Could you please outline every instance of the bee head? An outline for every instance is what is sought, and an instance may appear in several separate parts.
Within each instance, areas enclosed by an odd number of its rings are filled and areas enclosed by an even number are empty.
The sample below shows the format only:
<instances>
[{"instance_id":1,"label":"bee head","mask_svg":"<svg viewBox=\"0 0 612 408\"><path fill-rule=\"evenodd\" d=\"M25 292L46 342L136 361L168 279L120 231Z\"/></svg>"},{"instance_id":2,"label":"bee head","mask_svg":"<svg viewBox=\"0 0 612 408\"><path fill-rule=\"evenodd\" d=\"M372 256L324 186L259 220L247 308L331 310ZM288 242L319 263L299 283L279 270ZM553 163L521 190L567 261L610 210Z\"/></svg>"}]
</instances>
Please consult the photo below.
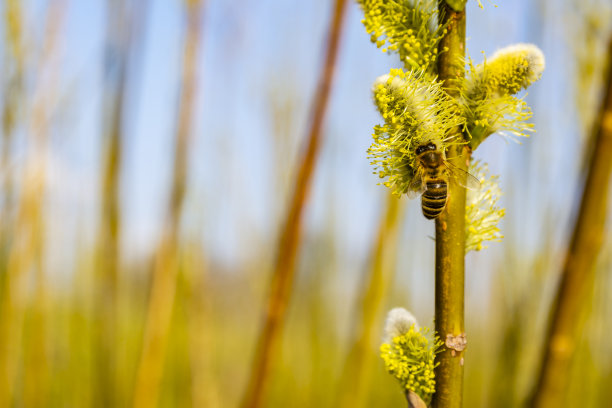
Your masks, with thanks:
<instances>
[{"instance_id":1,"label":"bee head","mask_svg":"<svg viewBox=\"0 0 612 408\"><path fill-rule=\"evenodd\" d=\"M426 144L418 146L415 151L416 155L419 155L427 151L433 151L437 150L437 146L433 143L432 144L431 142Z\"/></svg>"},{"instance_id":2,"label":"bee head","mask_svg":"<svg viewBox=\"0 0 612 408\"><path fill-rule=\"evenodd\" d=\"M442 164L443 160L443 155L436 145L433 143L429 143L424 145L418 146L416 150L417 159L420 165L424 166L428 168L437 168Z\"/></svg>"}]
</instances>

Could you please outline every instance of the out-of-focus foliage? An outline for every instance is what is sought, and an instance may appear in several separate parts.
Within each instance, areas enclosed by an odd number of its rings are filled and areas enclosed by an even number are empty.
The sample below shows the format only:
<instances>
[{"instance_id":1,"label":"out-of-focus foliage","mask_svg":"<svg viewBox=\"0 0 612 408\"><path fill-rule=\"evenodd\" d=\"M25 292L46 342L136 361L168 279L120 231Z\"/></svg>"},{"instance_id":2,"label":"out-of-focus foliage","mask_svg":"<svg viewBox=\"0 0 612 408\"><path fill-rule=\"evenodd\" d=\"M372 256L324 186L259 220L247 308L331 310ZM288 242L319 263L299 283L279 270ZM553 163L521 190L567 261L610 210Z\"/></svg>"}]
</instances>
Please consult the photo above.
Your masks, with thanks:
<instances>
[{"instance_id":1,"label":"out-of-focus foliage","mask_svg":"<svg viewBox=\"0 0 612 408\"><path fill-rule=\"evenodd\" d=\"M589 135L598 107L598 103L603 85L603 72L605 72L606 50L609 34L612 30L612 5L607 0L590 0L586 1L575 0L571 1L572 11L566 17L569 22L565 34L572 47L572 51L576 57L576 75L574 76L576 83L574 94L576 101L576 107L585 129L580 135Z\"/></svg>"}]
</instances>

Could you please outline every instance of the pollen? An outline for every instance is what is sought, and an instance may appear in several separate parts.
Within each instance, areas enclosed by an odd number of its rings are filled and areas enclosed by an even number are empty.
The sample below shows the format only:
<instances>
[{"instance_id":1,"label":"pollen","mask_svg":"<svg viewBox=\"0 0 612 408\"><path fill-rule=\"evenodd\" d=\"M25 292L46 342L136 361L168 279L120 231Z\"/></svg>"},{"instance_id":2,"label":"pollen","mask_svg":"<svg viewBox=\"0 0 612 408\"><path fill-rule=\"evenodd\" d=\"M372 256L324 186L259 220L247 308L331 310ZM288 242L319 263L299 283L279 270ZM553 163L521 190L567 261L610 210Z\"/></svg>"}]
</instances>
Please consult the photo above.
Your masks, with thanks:
<instances>
[{"instance_id":1,"label":"pollen","mask_svg":"<svg viewBox=\"0 0 612 408\"><path fill-rule=\"evenodd\" d=\"M497 205L501 194L501 190L498 184L498 176L490 176L488 173L488 166L478 161L474 161L469 168L470 172L481 181L481 186L478 191L468 190L466 200L466 252L473 251L479 251L485 248L484 242L499 242L503 237L499 228L499 223L505 214L505 210Z\"/></svg>"},{"instance_id":2,"label":"pollen","mask_svg":"<svg viewBox=\"0 0 612 408\"><path fill-rule=\"evenodd\" d=\"M435 69L434 63L438 44L445 30L437 23L437 8L433 0L407 0L392 2L381 0L358 0L366 16L362 21L373 42L379 48L386 45L382 52L397 52L407 70L418 68L433 73Z\"/></svg>"},{"instance_id":3,"label":"pollen","mask_svg":"<svg viewBox=\"0 0 612 408\"><path fill-rule=\"evenodd\" d=\"M389 73L378 78L373 85L373 100L385 123L374 127L373 142L368 151L368 155L378 174L384 175L386 185L398 196L404 194L413 189L417 166L415 149L420 145L433 143L441 150L452 144L462 142L448 135L454 127L464 125L464 119L461 115L460 107L455 100L449 97L443 89L442 84L423 71L405 71L401 69L391 69Z\"/></svg>"},{"instance_id":4,"label":"pollen","mask_svg":"<svg viewBox=\"0 0 612 408\"><path fill-rule=\"evenodd\" d=\"M520 43L506 47L497 51L486 65L488 79L491 83L491 91L512 95L530 86L531 84L540 79L545 68L545 59L541 50L536 46L532 44L524 44Z\"/></svg>"},{"instance_id":5,"label":"pollen","mask_svg":"<svg viewBox=\"0 0 612 408\"><path fill-rule=\"evenodd\" d=\"M469 61L470 70L464 84L462 103L467 124L466 129L471 138L470 146L473 150L487 137L494 133L498 133L509 136L513 139L517 137L527 137L534 127L526 121L531 117L531 111L522 98L513 96L519 92L526 89L541 77L545 67L545 60L542 51L533 44L517 44L499 50L489 59L480 64L475 66Z\"/></svg>"}]
</instances>

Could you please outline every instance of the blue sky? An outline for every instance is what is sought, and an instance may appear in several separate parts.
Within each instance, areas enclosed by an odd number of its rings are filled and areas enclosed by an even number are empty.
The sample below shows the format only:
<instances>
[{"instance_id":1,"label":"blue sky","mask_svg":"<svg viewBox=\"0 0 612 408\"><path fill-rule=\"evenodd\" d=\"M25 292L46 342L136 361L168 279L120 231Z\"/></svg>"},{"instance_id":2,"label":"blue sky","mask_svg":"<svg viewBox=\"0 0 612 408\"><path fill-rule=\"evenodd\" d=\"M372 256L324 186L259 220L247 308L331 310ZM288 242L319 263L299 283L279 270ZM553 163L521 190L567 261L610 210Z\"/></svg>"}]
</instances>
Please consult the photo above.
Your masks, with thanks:
<instances>
[{"instance_id":1,"label":"blue sky","mask_svg":"<svg viewBox=\"0 0 612 408\"><path fill-rule=\"evenodd\" d=\"M208 253L220 262L237 267L266 249L275 238L284 202L278 198L286 194L301 142L304 138L309 107L322 58L324 41L331 10L331 1L208 0L205 8L200 71L200 90L190 158L191 174L185 231L203 235ZM468 2L468 51L476 62L503 46L518 42L533 42L543 49L548 63L544 78L532 87L527 98L534 111L537 133L520 146L492 136L475 154L489 163L492 172L500 174L507 215L503 229L508 242L529 253L536 252L547 222L552 225L557 245L563 244L575 198L582 141L573 104L574 86L572 80L575 58L568 38L575 29L566 16L570 1L551 3L520 0L499 2L497 8L487 1L482 11L473 0ZM371 102L370 86L374 79L398 64L396 57L383 54L371 43L360 22L362 15L356 3L349 5L338 68L325 127L326 136L306 218L306 234L315 234L331 222L336 230L338 250L347 274L363 264L385 193L370 169L365 153L370 143L372 126L381 121ZM124 244L127 254L146 254L156 241L166 200L178 91L183 16L180 1L152 0L141 69L132 73L128 120L124 124L127 146L122 187L125 229ZM95 229L100 147L104 2L70 0L62 41L62 61L57 89L62 97L53 115L52 154L62 181L52 210L57 214L52 231L66 229L67 216L80 214L71 239L91 238ZM399 261L417 270L430 268L433 257L433 225L422 218L417 201L410 203L402 235L403 248L423 255L419 257L404 257ZM289 126L283 142L275 142L271 100L281 107L294 106L287 111ZM490 251L470 257L478 268L486 268L488 260L501 255L500 244L493 244ZM43 0L29 0L29 25L40 28ZM288 168L280 175L274 164L280 160Z\"/></svg>"}]
</instances>

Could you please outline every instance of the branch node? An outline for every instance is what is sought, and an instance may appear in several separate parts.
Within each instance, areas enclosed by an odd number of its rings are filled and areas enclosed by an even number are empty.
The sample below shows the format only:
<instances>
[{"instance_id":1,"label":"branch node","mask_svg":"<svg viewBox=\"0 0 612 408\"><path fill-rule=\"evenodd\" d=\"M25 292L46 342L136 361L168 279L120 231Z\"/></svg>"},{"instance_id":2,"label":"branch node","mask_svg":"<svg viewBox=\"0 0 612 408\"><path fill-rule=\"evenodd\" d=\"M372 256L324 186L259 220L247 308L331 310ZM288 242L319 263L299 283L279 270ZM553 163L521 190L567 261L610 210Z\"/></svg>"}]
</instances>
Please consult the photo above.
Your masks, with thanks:
<instances>
[{"instance_id":1,"label":"branch node","mask_svg":"<svg viewBox=\"0 0 612 408\"><path fill-rule=\"evenodd\" d=\"M454 357L456 354L456 352L461 352L465 350L467 346L467 342L466 333L463 333L456 336L451 334L447 334L445 344L447 348L451 349L451 355Z\"/></svg>"}]
</instances>

